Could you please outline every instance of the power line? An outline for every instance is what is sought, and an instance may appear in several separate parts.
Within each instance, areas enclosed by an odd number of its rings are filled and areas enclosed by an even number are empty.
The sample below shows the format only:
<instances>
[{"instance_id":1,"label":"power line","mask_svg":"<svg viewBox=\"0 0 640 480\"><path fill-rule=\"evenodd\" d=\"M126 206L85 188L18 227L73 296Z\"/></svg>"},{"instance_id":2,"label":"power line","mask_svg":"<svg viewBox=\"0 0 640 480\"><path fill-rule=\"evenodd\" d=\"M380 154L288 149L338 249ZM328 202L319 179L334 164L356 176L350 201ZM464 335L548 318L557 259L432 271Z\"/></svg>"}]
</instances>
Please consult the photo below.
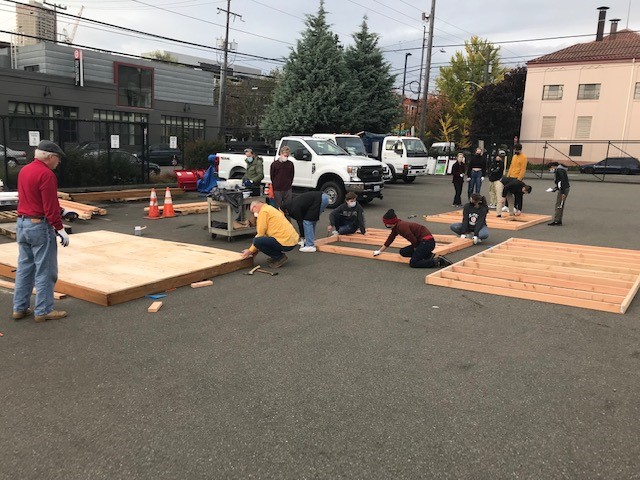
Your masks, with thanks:
<instances>
[{"instance_id":1,"label":"power line","mask_svg":"<svg viewBox=\"0 0 640 480\"><path fill-rule=\"evenodd\" d=\"M377 14L401 24L410 28L418 30L417 29L417 27L410 25L409 24L396 19L392 17L387 14L382 13L363 5L358 3L353 0L347 0L350 2L368 11L370 11Z\"/></svg>"}]
</instances>

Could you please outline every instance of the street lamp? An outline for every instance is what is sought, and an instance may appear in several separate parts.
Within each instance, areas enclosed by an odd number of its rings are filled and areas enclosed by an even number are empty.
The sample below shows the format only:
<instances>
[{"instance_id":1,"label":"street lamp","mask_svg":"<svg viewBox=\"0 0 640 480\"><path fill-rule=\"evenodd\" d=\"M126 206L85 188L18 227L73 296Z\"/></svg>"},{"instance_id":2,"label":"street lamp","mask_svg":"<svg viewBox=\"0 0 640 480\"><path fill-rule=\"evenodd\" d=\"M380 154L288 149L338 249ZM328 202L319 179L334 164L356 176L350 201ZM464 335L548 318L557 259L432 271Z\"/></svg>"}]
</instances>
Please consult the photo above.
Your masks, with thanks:
<instances>
[{"instance_id":1,"label":"street lamp","mask_svg":"<svg viewBox=\"0 0 640 480\"><path fill-rule=\"evenodd\" d=\"M404 71L403 75L402 92L402 101L404 105L405 95L406 73L407 67L407 61L408 57L412 55L412 54L408 52L408 53L405 54Z\"/></svg>"}]
</instances>

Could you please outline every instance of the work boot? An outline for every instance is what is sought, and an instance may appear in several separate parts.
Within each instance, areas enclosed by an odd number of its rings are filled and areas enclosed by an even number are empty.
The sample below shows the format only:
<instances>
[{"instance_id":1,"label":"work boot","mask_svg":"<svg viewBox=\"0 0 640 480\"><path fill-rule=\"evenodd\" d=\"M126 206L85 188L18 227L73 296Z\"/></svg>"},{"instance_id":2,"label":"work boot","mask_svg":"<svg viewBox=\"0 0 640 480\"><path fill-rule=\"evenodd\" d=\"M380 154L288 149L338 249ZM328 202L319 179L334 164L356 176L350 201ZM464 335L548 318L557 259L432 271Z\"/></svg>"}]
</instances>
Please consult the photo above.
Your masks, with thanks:
<instances>
[{"instance_id":1,"label":"work boot","mask_svg":"<svg viewBox=\"0 0 640 480\"><path fill-rule=\"evenodd\" d=\"M52 310L52 311L46 314L42 315L35 315L35 321L38 323L42 323L48 320L55 320L63 318L67 316L67 312L65 311L60 311Z\"/></svg>"},{"instance_id":2,"label":"work boot","mask_svg":"<svg viewBox=\"0 0 640 480\"><path fill-rule=\"evenodd\" d=\"M444 256L440 254L439 259L439 264L441 267L445 267L449 266L453 264L453 262Z\"/></svg>"},{"instance_id":3,"label":"work boot","mask_svg":"<svg viewBox=\"0 0 640 480\"><path fill-rule=\"evenodd\" d=\"M22 311L13 311L13 315L12 315L14 320L20 320L31 315L33 313L32 309L28 308Z\"/></svg>"},{"instance_id":4,"label":"work boot","mask_svg":"<svg viewBox=\"0 0 640 480\"><path fill-rule=\"evenodd\" d=\"M278 259L273 261L273 262L270 266L273 268L280 268L288 259L288 258L285 253Z\"/></svg>"}]
</instances>

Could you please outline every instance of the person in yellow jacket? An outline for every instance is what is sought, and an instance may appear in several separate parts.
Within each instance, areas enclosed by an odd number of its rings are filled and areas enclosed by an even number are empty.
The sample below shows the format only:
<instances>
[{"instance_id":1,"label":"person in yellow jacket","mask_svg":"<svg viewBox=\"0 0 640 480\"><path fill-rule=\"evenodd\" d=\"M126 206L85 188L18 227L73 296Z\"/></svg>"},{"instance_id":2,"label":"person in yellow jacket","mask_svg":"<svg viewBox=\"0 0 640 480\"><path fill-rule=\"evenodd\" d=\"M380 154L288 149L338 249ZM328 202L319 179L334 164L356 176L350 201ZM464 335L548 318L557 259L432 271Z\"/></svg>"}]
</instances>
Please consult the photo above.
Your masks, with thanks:
<instances>
[{"instance_id":1,"label":"person in yellow jacket","mask_svg":"<svg viewBox=\"0 0 640 480\"><path fill-rule=\"evenodd\" d=\"M288 221L283 212L271 206L259 201L255 201L250 204L250 211L256 218L256 235L250 247L242 251L242 256L245 258L256 255L260 251L271 258L266 262L270 267L277 268L281 267L288 259L284 252L290 251L298 244L299 236L292 224Z\"/></svg>"},{"instance_id":2,"label":"person in yellow jacket","mask_svg":"<svg viewBox=\"0 0 640 480\"><path fill-rule=\"evenodd\" d=\"M527 156L522 151L522 145L519 143L514 146L514 153L507 175L508 179L515 179L522 181L526 172L528 161ZM513 207L518 211L522 210L522 204L517 204ZM501 211L508 211L508 207L505 205ZM518 203L517 199L515 203Z\"/></svg>"}]
</instances>

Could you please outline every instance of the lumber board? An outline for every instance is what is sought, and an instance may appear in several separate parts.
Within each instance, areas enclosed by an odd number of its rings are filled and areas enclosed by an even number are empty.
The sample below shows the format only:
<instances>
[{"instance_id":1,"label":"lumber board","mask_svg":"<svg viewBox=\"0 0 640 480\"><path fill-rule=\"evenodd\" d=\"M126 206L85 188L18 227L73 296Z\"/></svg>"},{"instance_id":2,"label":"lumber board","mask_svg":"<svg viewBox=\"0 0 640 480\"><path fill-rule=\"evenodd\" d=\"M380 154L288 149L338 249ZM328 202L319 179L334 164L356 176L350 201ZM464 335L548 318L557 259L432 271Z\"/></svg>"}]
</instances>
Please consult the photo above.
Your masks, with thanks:
<instances>
[{"instance_id":1,"label":"lumber board","mask_svg":"<svg viewBox=\"0 0 640 480\"><path fill-rule=\"evenodd\" d=\"M513 238L455 264L426 276L426 284L564 305L622 314L626 312L640 287L640 251L600 247L565 244ZM558 256L556 248L563 248L566 254ZM624 261L614 261L619 254L626 256Z\"/></svg>"},{"instance_id":2,"label":"lumber board","mask_svg":"<svg viewBox=\"0 0 640 480\"><path fill-rule=\"evenodd\" d=\"M489 212L486 218L486 222L489 229L494 228L498 229L518 231L542 223L552 221L551 215L544 215L525 213L519 216L511 216L507 213L503 212L502 217L498 218L493 212ZM462 210L423 216L424 221L429 222L452 224L461 221L462 217Z\"/></svg>"},{"instance_id":3,"label":"lumber board","mask_svg":"<svg viewBox=\"0 0 640 480\"><path fill-rule=\"evenodd\" d=\"M202 281L191 283L191 288L200 288L213 285L213 281L211 280L206 280Z\"/></svg>"},{"instance_id":4,"label":"lumber board","mask_svg":"<svg viewBox=\"0 0 640 480\"><path fill-rule=\"evenodd\" d=\"M14 282L10 282L5 280L0 280L0 287L1 287L13 290L15 289L15 285ZM59 300L57 299L62 299L67 297L67 295L63 293L57 292L54 291L54 299ZM35 287L32 292L32 294L36 294L36 292Z\"/></svg>"},{"instance_id":5,"label":"lumber board","mask_svg":"<svg viewBox=\"0 0 640 480\"><path fill-rule=\"evenodd\" d=\"M59 191L57 192L57 196L59 199L68 200L72 200L71 195L65 192Z\"/></svg>"},{"instance_id":6,"label":"lumber board","mask_svg":"<svg viewBox=\"0 0 640 480\"><path fill-rule=\"evenodd\" d=\"M10 223L0 223L0 234L1 234L8 237L12 239L16 239L16 225L15 221Z\"/></svg>"},{"instance_id":7,"label":"lumber board","mask_svg":"<svg viewBox=\"0 0 640 480\"><path fill-rule=\"evenodd\" d=\"M173 203L174 208L174 212L181 215L194 214L198 214L207 213L209 210L209 206L207 202L196 202L194 203ZM210 211L215 212L220 211L220 207L216 205L212 205ZM163 204L158 207L161 214L163 211ZM149 208L148 206L144 208L144 212L148 214Z\"/></svg>"},{"instance_id":8,"label":"lumber board","mask_svg":"<svg viewBox=\"0 0 640 480\"><path fill-rule=\"evenodd\" d=\"M147 311L150 313L157 313L163 305L163 302L161 301L155 301L148 307Z\"/></svg>"},{"instance_id":9,"label":"lumber board","mask_svg":"<svg viewBox=\"0 0 640 480\"><path fill-rule=\"evenodd\" d=\"M183 286L251 266L253 262L252 258L243 259L240 253L209 247L104 231L75 234L69 248L58 249L59 274L56 291L105 306L118 304L150 294ZM14 279L17 260L17 244L0 244L0 275Z\"/></svg>"},{"instance_id":10,"label":"lumber board","mask_svg":"<svg viewBox=\"0 0 640 480\"><path fill-rule=\"evenodd\" d=\"M93 202L116 201L121 201L149 199L151 193L150 189L125 189L125 190L90 192L67 194L68 198L64 199L80 202ZM175 187L170 189L172 196L181 195L185 193L183 189Z\"/></svg>"},{"instance_id":11,"label":"lumber board","mask_svg":"<svg viewBox=\"0 0 640 480\"><path fill-rule=\"evenodd\" d=\"M78 213L80 219L91 219L93 215L106 215L108 210L94 206L76 202L60 199L59 203L61 207L74 212Z\"/></svg>"},{"instance_id":12,"label":"lumber board","mask_svg":"<svg viewBox=\"0 0 640 480\"><path fill-rule=\"evenodd\" d=\"M400 263L409 263L409 258L403 257L397 253L385 251L378 256L373 257L373 250L360 248L351 246L352 245L359 245L382 246L388 237L390 231L379 229L368 229L365 235L357 233L346 235L333 235L329 237L318 239L315 242L317 250L321 252L353 256L364 258L368 258L385 261L392 261ZM434 235L436 246L433 253L436 255L443 255L466 248L473 245L472 239L464 239L460 238L456 235ZM390 246L390 248L402 248L409 245L408 241L402 237L398 236ZM350 245L335 245L338 243L344 243Z\"/></svg>"},{"instance_id":13,"label":"lumber board","mask_svg":"<svg viewBox=\"0 0 640 480\"><path fill-rule=\"evenodd\" d=\"M15 221L17 217L17 211L15 210L8 210L4 211L0 211L0 220L4 221L5 220L13 220Z\"/></svg>"}]
</instances>

